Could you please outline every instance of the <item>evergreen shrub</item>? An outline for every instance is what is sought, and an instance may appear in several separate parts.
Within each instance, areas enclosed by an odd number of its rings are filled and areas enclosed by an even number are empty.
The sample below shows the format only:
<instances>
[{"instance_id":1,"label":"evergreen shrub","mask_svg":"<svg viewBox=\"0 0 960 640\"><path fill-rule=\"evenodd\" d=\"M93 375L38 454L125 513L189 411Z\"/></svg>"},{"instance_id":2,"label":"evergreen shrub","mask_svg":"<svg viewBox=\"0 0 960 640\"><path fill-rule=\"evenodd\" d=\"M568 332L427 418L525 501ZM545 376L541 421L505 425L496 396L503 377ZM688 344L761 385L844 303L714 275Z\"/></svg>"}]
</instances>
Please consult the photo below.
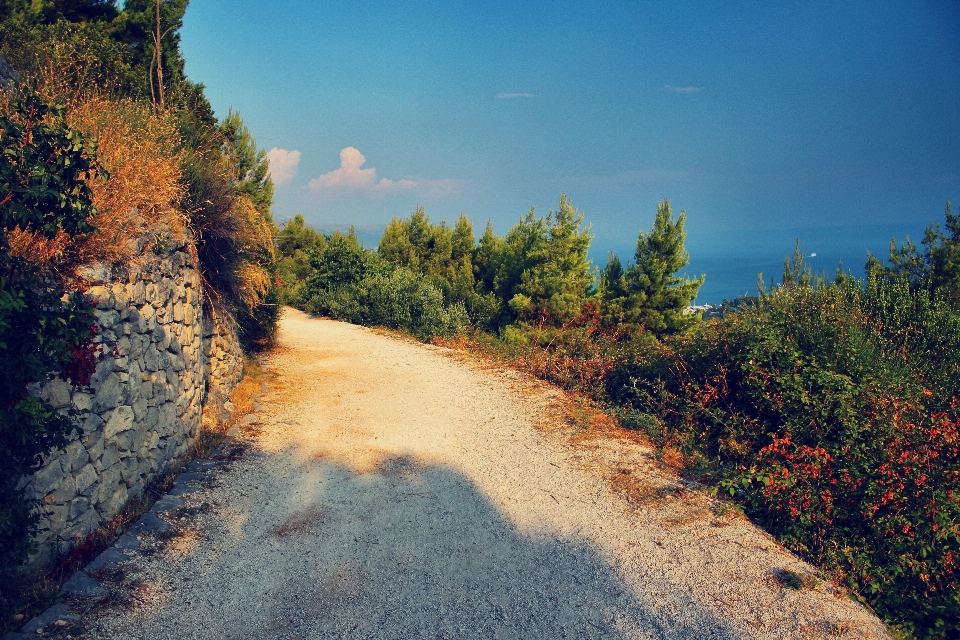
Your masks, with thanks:
<instances>
[{"instance_id":1,"label":"evergreen shrub","mask_svg":"<svg viewBox=\"0 0 960 640\"><path fill-rule=\"evenodd\" d=\"M322 251L312 253L311 262L314 272L304 282L300 295L299 306L312 313L331 317L362 325L381 326L408 332L423 340L436 336L452 336L469 324L469 318L462 302L447 304L441 291L424 275L411 269L385 262L374 253L363 248L353 235L334 234L326 239Z\"/></svg>"},{"instance_id":2,"label":"evergreen shrub","mask_svg":"<svg viewBox=\"0 0 960 640\"><path fill-rule=\"evenodd\" d=\"M29 262L10 254L6 234L17 229L49 238L93 232L87 220L95 214L88 182L100 174L92 145L67 125L63 107L49 105L30 94L6 101L0 114L2 149L0 163L0 357L6 370L0 378L0 574L7 573L24 562L35 546L31 537L37 530L39 518L36 502L25 499L20 480L42 466L49 451L65 445L74 421L31 391L58 373L79 385L89 384L96 358L92 306L80 292L69 291L66 282L54 271L43 273Z\"/></svg>"}]
</instances>

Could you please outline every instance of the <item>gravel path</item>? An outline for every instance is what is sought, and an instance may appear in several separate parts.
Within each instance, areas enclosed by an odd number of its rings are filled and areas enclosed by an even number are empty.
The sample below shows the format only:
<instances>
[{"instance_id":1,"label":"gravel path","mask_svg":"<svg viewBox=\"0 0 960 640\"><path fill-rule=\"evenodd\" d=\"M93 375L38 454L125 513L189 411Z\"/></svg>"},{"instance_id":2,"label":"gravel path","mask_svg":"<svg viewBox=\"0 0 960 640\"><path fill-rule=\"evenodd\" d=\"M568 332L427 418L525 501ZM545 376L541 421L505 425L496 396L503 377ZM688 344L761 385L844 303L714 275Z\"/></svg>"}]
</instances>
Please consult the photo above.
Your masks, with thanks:
<instances>
[{"instance_id":1,"label":"gravel path","mask_svg":"<svg viewBox=\"0 0 960 640\"><path fill-rule=\"evenodd\" d=\"M721 516L700 490L692 489L654 461L642 445L616 432L600 438L579 428L587 413L554 389L513 372L496 370L448 350L408 342L345 323L316 319L287 308L281 326L280 347L268 358L269 387L259 422L242 431L247 452L218 469L215 483L185 497L190 508L176 515L174 535L147 546L115 578L122 597L98 608L82 635L94 638L713 638L887 637L882 624L864 609L811 578L805 588L787 589L778 578L785 569L810 577L813 571L735 513Z\"/></svg>"}]
</instances>

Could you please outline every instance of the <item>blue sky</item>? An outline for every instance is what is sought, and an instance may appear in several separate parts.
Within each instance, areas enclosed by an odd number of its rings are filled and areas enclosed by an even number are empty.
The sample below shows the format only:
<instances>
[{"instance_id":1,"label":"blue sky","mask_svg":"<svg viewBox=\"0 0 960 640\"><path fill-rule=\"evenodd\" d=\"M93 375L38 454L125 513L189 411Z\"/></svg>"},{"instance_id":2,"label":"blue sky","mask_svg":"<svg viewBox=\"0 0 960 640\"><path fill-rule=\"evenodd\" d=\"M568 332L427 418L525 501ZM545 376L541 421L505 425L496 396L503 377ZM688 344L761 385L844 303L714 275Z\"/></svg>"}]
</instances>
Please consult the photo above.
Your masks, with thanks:
<instances>
[{"instance_id":1,"label":"blue sky","mask_svg":"<svg viewBox=\"0 0 960 640\"><path fill-rule=\"evenodd\" d=\"M300 211L314 225L380 225L423 204L432 219L453 219L466 212L480 232L488 218L501 234L532 206L545 214L565 191L593 224L597 252L613 248L629 256L638 228L649 228L661 198L688 213L688 244L693 258L740 255L752 248L782 256L799 236L808 247L850 238L837 255L862 261L864 247L885 246L891 234L916 236L930 222L941 218L945 199L960 200L960 8L952 1L798 3L632 2L272 2L192 0L182 33L188 76L203 83L218 115L238 109L263 150L271 150L277 186L273 216L281 221Z\"/></svg>"}]
</instances>

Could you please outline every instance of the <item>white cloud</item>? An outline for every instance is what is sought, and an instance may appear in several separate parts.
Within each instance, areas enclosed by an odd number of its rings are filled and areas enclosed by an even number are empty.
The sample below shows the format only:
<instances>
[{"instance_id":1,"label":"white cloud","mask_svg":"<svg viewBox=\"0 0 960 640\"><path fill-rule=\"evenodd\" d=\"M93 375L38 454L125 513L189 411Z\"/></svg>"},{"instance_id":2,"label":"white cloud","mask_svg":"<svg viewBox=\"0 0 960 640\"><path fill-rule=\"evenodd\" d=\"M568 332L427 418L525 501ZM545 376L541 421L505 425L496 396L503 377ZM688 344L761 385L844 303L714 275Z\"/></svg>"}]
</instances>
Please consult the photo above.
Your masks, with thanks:
<instances>
[{"instance_id":1,"label":"white cloud","mask_svg":"<svg viewBox=\"0 0 960 640\"><path fill-rule=\"evenodd\" d=\"M531 93L498 93L496 97L498 99L506 99L527 98L531 98L536 97Z\"/></svg>"},{"instance_id":2,"label":"white cloud","mask_svg":"<svg viewBox=\"0 0 960 640\"><path fill-rule=\"evenodd\" d=\"M355 147L346 147L340 153L341 167L314 179L308 183L308 187L313 190L319 190L337 187L352 189L369 189L376 185L376 168L363 169L359 168L366 162L364 157Z\"/></svg>"},{"instance_id":3,"label":"white cloud","mask_svg":"<svg viewBox=\"0 0 960 640\"><path fill-rule=\"evenodd\" d=\"M300 159L300 151L289 151L274 147L265 154L269 162L269 172L274 184L277 186L287 183L294 178L297 172Z\"/></svg>"},{"instance_id":4,"label":"white cloud","mask_svg":"<svg viewBox=\"0 0 960 640\"><path fill-rule=\"evenodd\" d=\"M383 196L410 191L415 191L431 199L460 195L464 181L450 179L424 180L378 178L375 168L361 168L366 160L360 151L353 147L346 147L340 153L340 167L309 181L308 186L311 190L332 193L347 191L364 191L373 195Z\"/></svg>"},{"instance_id":5,"label":"white cloud","mask_svg":"<svg viewBox=\"0 0 960 640\"><path fill-rule=\"evenodd\" d=\"M663 87L664 90L676 93L687 94L699 92L703 90L703 87L685 86L675 86L667 85Z\"/></svg>"},{"instance_id":6,"label":"white cloud","mask_svg":"<svg viewBox=\"0 0 960 640\"><path fill-rule=\"evenodd\" d=\"M388 192L411 189L417 186L416 182L406 179L402 179L396 182L389 179L384 178L369 188L370 191L375 192Z\"/></svg>"}]
</instances>

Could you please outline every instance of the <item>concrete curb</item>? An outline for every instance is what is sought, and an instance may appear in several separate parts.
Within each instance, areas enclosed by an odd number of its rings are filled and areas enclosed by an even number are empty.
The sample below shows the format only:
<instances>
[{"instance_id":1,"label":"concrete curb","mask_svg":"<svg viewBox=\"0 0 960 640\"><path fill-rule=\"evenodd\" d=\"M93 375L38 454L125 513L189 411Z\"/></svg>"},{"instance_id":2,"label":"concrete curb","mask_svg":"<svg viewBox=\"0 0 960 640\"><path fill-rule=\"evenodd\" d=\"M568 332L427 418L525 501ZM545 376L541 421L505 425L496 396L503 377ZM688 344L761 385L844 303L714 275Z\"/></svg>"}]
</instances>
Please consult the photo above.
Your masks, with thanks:
<instances>
[{"instance_id":1,"label":"concrete curb","mask_svg":"<svg viewBox=\"0 0 960 640\"><path fill-rule=\"evenodd\" d=\"M203 488L195 485L216 479L214 472L220 463L208 458L191 461L175 479L172 490L156 501L150 511L145 513L122 535L83 569L78 571L62 585L56 603L26 623L19 631L4 634L0 640L22 640L35 637L50 625L78 623L82 618L70 611L69 601L97 599L111 596L109 590L105 588L91 575L106 570L114 569L131 558L130 554L140 546L140 536L161 534L171 530L171 525L159 515L184 507L183 495L198 492ZM212 454L212 458L222 454L231 441L227 440Z\"/></svg>"}]
</instances>

